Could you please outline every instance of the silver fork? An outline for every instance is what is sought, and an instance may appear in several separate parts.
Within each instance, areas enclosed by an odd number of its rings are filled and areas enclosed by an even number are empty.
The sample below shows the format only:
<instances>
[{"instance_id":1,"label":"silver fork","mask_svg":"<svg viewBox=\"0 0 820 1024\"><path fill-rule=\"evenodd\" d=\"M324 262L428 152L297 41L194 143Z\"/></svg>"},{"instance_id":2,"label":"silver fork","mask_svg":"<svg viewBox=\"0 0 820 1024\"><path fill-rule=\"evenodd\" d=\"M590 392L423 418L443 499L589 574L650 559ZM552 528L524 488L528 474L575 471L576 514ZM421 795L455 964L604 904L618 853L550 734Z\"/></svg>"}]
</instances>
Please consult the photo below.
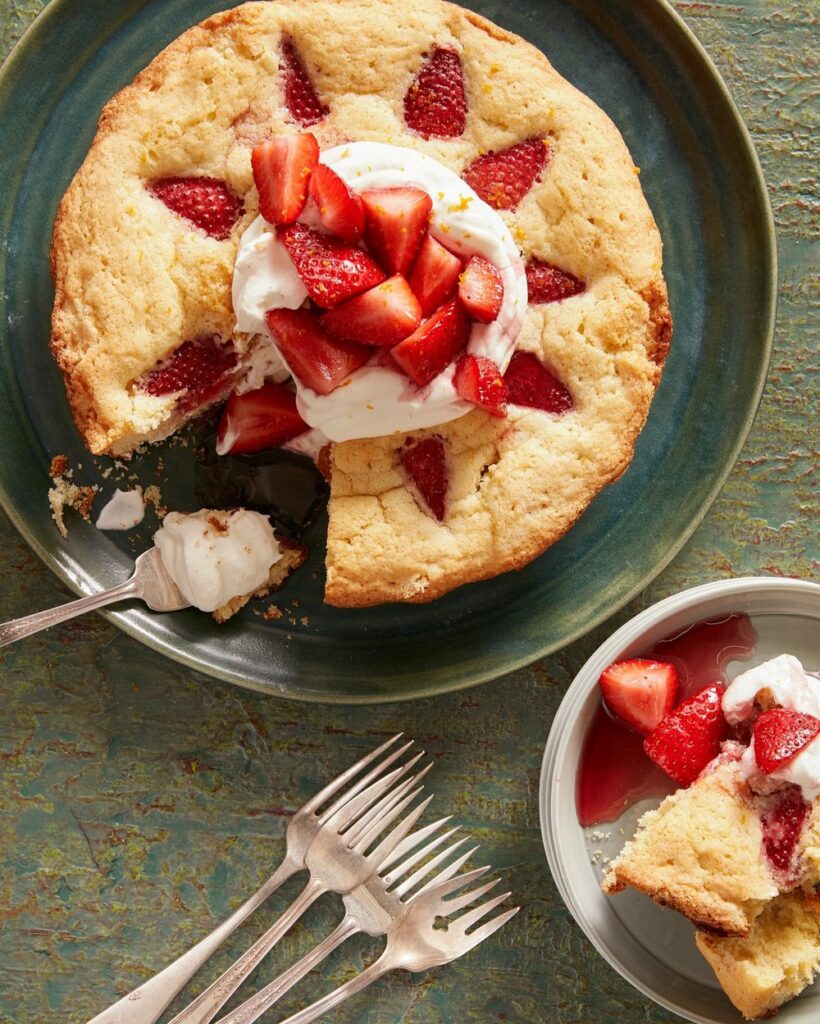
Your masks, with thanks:
<instances>
[{"instance_id":1,"label":"silver fork","mask_svg":"<svg viewBox=\"0 0 820 1024\"><path fill-rule=\"evenodd\" d=\"M286 1019L280 1024L309 1024L328 1010L366 987L390 971L400 969L417 972L449 963L467 953L498 930L521 909L515 907L501 913L479 926L480 922L511 894L505 893L488 900L453 920L447 920L451 915L465 909L491 889L499 880L492 881L452 899L445 899L484 875L490 868L482 867L443 881L434 880L409 902L401 915L388 929L386 949L377 960L358 975L321 999ZM224 1024L230 1017L217 1022Z\"/></svg>"},{"instance_id":2,"label":"silver fork","mask_svg":"<svg viewBox=\"0 0 820 1024\"><path fill-rule=\"evenodd\" d=\"M183 595L165 568L158 549L153 547L136 558L133 575L129 579L107 590L23 617L0 624L0 647L11 643L62 622L113 603L139 597L154 611L169 612L189 607L190 603Z\"/></svg>"},{"instance_id":3,"label":"silver fork","mask_svg":"<svg viewBox=\"0 0 820 1024\"><path fill-rule=\"evenodd\" d=\"M399 732L334 779L293 815L288 824L286 832L286 852L282 863L260 888L228 918L197 944L157 974L92 1019L88 1024L155 1024L165 1009L184 986L222 943L275 891L291 877L305 868L305 856L309 846L328 822L345 804L361 793L377 779L411 747L413 741L409 741L377 760L402 737ZM405 774L417 760L418 756L400 770ZM325 807L335 796L335 802Z\"/></svg>"},{"instance_id":4,"label":"silver fork","mask_svg":"<svg viewBox=\"0 0 820 1024\"><path fill-rule=\"evenodd\" d=\"M406 904L419 897L434 883L446 881L454 876L478 848L474 847L438 873L423 889L413 895L413 889L468 841L468 836L460 839L433 857L400 884L396 884L420 862L430 855L458 831L458 826L437 836L425 845L415 849L449 821L448 817L431 824L404 839L386 860L379 871L343 897L346 913L339 925L328 937L290 968L220 1020L217 1024L251 1024L342 943L357 933L363 932L375 937L386 934L391 924L403 914ZM408 858L401 860L409 851L414 851Z\"/></svg>"},{"instance_id":5,"label":"silver fork","mask_svg":"<svg viewBox=\"0 0 820 1024\"><path fill-rule=\"evenodd\" d=\"M413 788L430 771L431 764L393 789L393 783L422 756L423 751L404 766L392 771L368 787L333 813L311 843L305 855L305 864L311 875L302 892L269 929L223 974L172 1020L169 1024L208 1024L231 995L287 931L320 896L331 891L343 894L360 885L375 872L408 834L428 805L432 796L423 801L371 851L367 852L381 835L421 793L422 787Z\"/></svg>"}]
</instances>

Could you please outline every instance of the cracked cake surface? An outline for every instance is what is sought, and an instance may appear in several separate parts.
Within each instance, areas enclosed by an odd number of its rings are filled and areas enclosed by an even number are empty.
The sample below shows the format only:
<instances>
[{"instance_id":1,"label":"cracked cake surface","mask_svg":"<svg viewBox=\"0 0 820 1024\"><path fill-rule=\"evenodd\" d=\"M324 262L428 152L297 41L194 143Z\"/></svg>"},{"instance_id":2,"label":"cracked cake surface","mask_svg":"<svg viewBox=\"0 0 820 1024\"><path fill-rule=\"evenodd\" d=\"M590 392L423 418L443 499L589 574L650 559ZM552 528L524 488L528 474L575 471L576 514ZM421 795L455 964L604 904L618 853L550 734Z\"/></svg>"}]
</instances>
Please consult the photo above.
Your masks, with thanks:
<instances>
[{"instance_id":1,"label":"cracked cake surface","mask_svg":"<svg viewBox=\"0 0 820 1024\"><path fill-rule=\"evenodd\" d=\"M56 292L51 339L78 428L93 453L125 454L145 440L162 439L204 406L228 397L259 340L236 330L230 284L239 238L259 212L250 159L252 146L272 136L310 129L323 149L350 141L383 141L426 153L470 182L508 225L527 265L531 300L516 348L536 357L571 396L571 407L558 413L511 403L504 419L479 411L411 436L441 439L448 479L443 519L432 515L409 481L403 460L406 434L333 444L326 599L337 606L363 606L388 601L428 601L463 583L521 567L566 533L601 488L625 471L660 378L671 332L658 232L640 186L638 172L618 131L603 111L557 74L539 50L469 11L438 1L252 2L214 16L180 36L105 107L91 150L60 205L51 252ZM463 82L450 106L426 107L417 90L451 80L459 66ZM521 194L498 169L498 156L514 150L517 170L528 161L531 183ZM174 196L193 178L197 191L181 215ZM175 387L193 364L197 388ZM312 84L313 96L298 91L302 75Z\"/></svg>"}]
</instances>

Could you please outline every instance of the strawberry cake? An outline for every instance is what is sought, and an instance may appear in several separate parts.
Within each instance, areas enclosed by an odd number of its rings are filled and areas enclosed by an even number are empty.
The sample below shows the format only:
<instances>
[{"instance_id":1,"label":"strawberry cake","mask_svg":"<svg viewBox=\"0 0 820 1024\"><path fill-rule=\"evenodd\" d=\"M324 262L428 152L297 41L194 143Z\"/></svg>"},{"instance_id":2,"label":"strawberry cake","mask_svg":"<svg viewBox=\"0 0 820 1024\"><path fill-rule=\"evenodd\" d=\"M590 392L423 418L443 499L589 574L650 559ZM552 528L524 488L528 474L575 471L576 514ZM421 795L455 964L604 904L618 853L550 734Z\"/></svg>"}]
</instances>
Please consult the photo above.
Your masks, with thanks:
<instances>
[{"instance_id":1,"label":"strawberry cake","mask_svg":"<svg viewBox=\"0 0 820 1024\"><path fill-rule=\"evenodd\" d=\"M811 983L820 966L820 681L790 655L781 655L739 675L726 689L714 683L676 704L673 666L632 660L613 665L602 675L602 691L610 711L645 736L644 752L681 787L640 819L637 832L607 868L602 889L612 895L629 886L682 913L698 927L696 942L732 1001L749 1020L769 1015Z\"/></svg>"},{"instance_id":2,"label":"strawberry cake","mask_svg":"<svg viewBox=\"0 0 820 1024\"><path fill-rule=\"evenodd\" d=\"M284 444L317 458L330 479L326 601L355 608L390 601L429 601L462 584L523 566L566 533L599 491L625 471L661 375L671 333L659 235L622 137L604 113L559 76L534 47L467 10L436 0L277 1L228 10L185 32L104 108L93 145L59 207L51 255L55 292L51 347L62 372L76 425L92 453L122 456L172 433L193 416L222 403L217 452L237 454Z\"/></svg>"}]
</instances>

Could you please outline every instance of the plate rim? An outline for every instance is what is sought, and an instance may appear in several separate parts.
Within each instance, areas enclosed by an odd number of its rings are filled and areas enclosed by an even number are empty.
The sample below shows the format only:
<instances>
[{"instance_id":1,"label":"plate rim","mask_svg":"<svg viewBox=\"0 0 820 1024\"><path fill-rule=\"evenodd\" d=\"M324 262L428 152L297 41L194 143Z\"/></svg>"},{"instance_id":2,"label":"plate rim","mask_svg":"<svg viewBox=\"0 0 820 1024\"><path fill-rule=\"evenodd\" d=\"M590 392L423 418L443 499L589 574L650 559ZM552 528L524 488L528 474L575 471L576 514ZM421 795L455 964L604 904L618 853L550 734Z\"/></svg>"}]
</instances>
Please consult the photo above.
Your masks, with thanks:
<instances>
[{"instance_id":1,"label":"plate rim","mask_svg":"<svg viewBox=\"0 0 820 1024\"><path fill-rule=\"evenodd\" d=\"M797 577L765 576L760 575L714 580L681 590L658 601L636 614L605 639L590 655L579 669L561 700L552 722L542 757L538 791L539 824L542 842L551 877L561 899L573 920L596 951L618 974L638 991L658 1005L695 1024L714 1024L714 1019L686 1010L649 987L622 962L615 951L604 944L600 937L588 929L586 921L580 919L567 895L569 889L563 877L563 866L553 845L553 820L555 809L551 791L553 781L552 770L569 741L570 725L591 684L582 678L593 664L600 661L608 662L629 644L627 638L658 624L674 612L682 612L697 606L704 598L735 595L739 598L755 591L794 592L816 596L820 604L820 583Z\"/></svg>"},{"instance_id":2,"label":"plate rim","mask_svg":"<svg viewBox=\"0 0 820 1024\"><path fill-rule=\"evenodd\" d=\"M138 622L132 622L127 612L108 609L99 612L105 619L132 638L168 658L207 677L284 700L333 705L369 705L404 702L464 690L506 676L576 642L616 614L660 575L701 525L734 468L754 423L767 381L772 354L778 299L778 275L776 234L772 207L761 164L748 128L720 72L702 44L668 0L647 0L647 7L666 20L687 45L699 67L722 97L725 113L730 116L753 176L754 192L765 248L761 262L765 270L767 315L760 332L764 358L759 363L749 406L731 452L689 523L669 547L660 560L648 568L638 581L595 619L555 643L549 643L521 655L509 657L501 671L495 666L439 685L410 689L394 694L364 694L284 692L275 684L263 683L197 657L194 650L188 651L155 636ZM80 597L97 592L85 590L38 540L28 528L22 514L17 512L12 493L0 483L0 506L31 549L63 584ZM28 48L42 27L78 0L50 0L21 34L0 67L0 98L6 90L18 63L24 59Z\"/></svg>"}]
</instances>

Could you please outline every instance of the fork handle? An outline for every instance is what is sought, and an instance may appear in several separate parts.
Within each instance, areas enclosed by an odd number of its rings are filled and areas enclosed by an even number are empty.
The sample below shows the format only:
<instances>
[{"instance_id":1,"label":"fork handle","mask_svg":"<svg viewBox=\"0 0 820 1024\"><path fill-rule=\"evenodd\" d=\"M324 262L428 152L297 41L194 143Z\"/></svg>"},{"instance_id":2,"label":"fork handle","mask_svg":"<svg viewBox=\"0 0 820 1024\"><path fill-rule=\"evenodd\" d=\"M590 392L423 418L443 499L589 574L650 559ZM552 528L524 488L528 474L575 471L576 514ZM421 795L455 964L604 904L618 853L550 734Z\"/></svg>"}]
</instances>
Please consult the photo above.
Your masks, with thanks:
<instances>
[{"instance_id":1,"label":"fork handle","mask_svg":"<svg viewBox=\"0 0 820 1024\"><path fill-rule=\"evenodd\" d=\"M156 975L95 1017L87 1024L154 1024L181 989L227 938L279 887L302 868L287 856L274 874L244 903L211 933Z\"/></svg>"},{"instance_id":2,"label":"fork handle","mask_svg":"<svg viewBox=\"0 0 820 1024\"><path fill-rule=\"evenodd\" d=\"M100 593L66 603L59 606L0 624L0 647L11 643L62 622L121 600L141 596L140 584L133 577L123 583Z\"/></svg>"},{"instance_id":3,"label":"fork handle","mask_svg":"<svg viewBox=\"0 0 820 1024\"><path fill-rule=\"evenodd\" d=\"M311 905L323 894L328 891L326 886L317 879L311 878L301 893L271 927L226 971L173 1019L169 1024L209 1024L221 1007L274 946Z\"/></svg>"},{"instance_id":4,"label":"fork handle","mask_svg":"<svg viewBox=\"0 0 820 1024\"><path fill-rule=\"evenodd\" d=\"M372 964L349 981L343 984L329 994L281 1022L281 1024L309 1024L327 1011L346 999L362 990L397 966L389 954L389 949L385 949L379 958Z\"/></svg>"},{"instance_id":5,"label":"fork handle","mask_svg":"<svg viewBox=\"0 0 820 1024\"><path fill-rule=\"evenodd\" d=\"M347 914L337 928L309 953L250 998L218 1021L217 1024L251 1024L257 1019L334 950L350 937L361 931L359 921Z\"/></svg>"}]
</instances>

